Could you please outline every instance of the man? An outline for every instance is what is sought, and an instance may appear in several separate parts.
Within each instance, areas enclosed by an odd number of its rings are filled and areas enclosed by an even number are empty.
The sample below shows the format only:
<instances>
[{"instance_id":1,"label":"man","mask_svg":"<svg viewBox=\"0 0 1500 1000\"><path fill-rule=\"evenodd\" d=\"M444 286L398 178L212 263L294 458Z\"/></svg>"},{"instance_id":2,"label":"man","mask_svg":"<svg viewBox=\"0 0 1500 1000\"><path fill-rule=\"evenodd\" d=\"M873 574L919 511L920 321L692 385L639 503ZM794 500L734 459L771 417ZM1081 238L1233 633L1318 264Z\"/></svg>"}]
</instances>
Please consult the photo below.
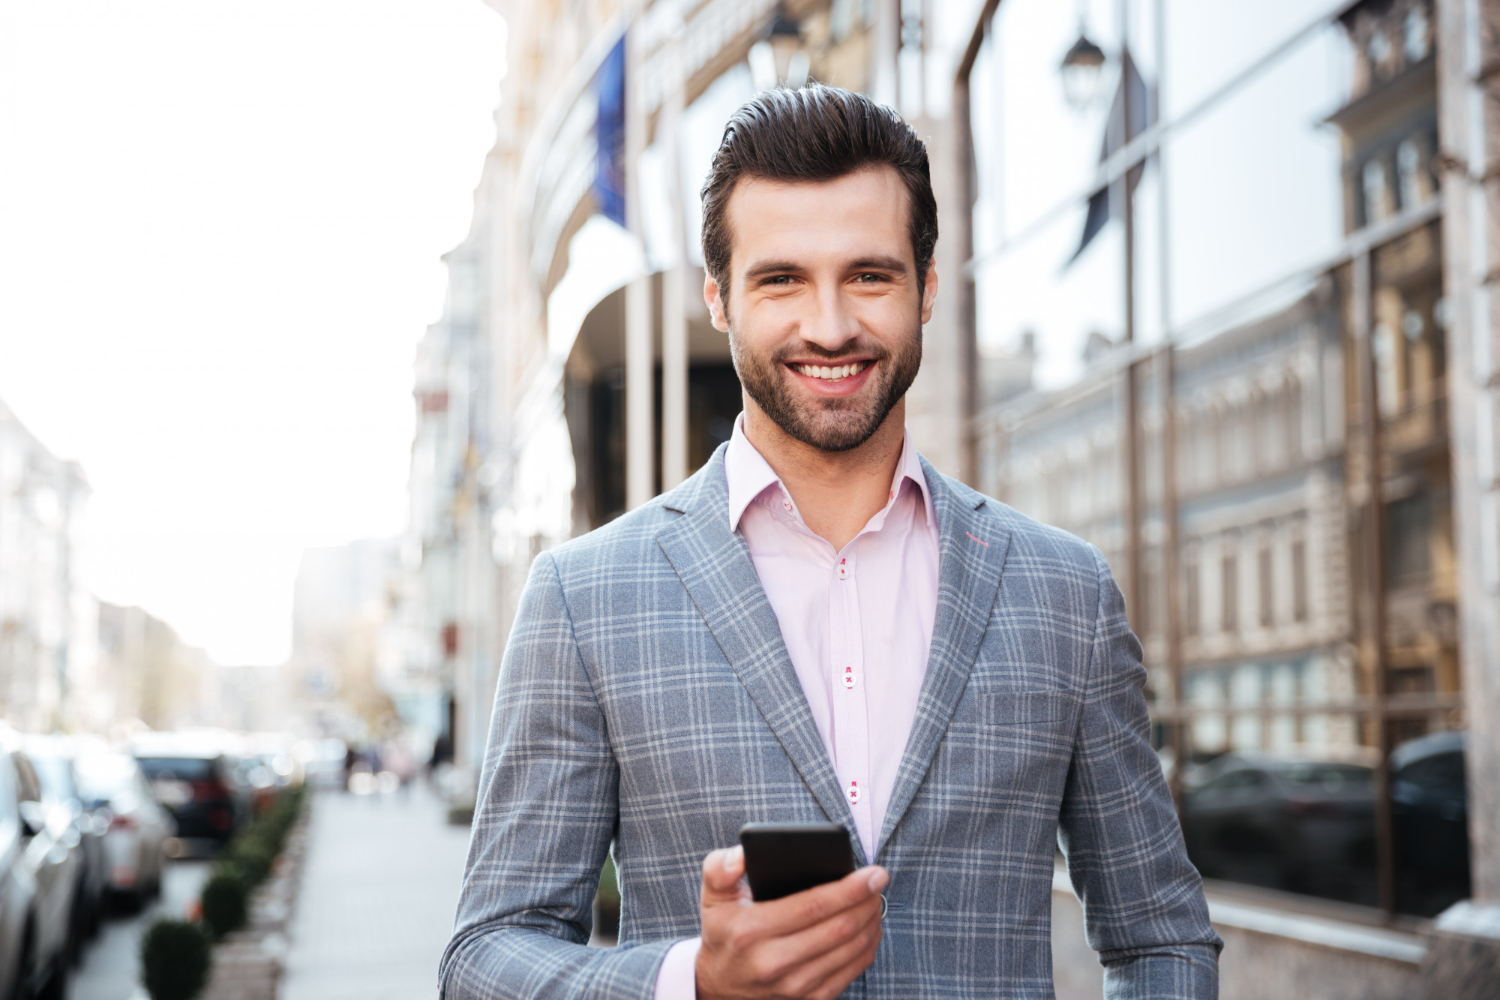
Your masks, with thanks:
<instances>
[{"instance_id":1,"label":"man","mask_svg":"<svg viewBox=\"0 0 1500 1000\"><path fill-rule=\"evenodd\" d=\"M1061 845L1113 998L1215 997L1218 941L1148 737L1140 650L1105 562L1091 545L1030 520L938 473L917 455L904 431L904 398L921 362L921 329L934 308L936 213L923 143L894 113L855 93L820 86L763 93L730 120L704 191L705 298L716 327L728 335L745 400L732 440L679 489L536 560L504 657L456 931L442 962L443 997L717 998L722 997L1052 997L1050 914L1055 845ZM846 827L861 868L842 880L771 902L749 900L736 833L746 821L830 821ZM619 948L587 949L594 884L611 842L623 898Z\"/></svg>"}]
</instances>

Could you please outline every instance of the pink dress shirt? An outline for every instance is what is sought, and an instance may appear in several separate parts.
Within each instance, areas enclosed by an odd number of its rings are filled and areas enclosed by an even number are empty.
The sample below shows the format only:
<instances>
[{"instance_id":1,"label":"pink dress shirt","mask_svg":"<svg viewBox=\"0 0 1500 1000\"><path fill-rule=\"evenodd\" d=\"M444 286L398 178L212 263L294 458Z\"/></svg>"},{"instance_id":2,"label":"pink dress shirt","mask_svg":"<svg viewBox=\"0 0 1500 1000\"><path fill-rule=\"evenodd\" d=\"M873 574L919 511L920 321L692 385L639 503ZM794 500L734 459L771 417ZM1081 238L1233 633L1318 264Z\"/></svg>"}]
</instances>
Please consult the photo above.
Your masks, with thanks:
<instances>
[{"instance_id":1,"label":"pink dress shirt","mask_svg":"<svg viewBox=\"0 0 1500 1000\"><path fill-rule=\"evenodd\" d=\"M939 540L930 491L908 433L885 505L840 552L804 524L792 498L767 462L745 436L742 414L736 422L726 456L730 527L745 537L757 575L777 617L786 648L847 801L867 860L875 859L878 837L913 721L928 662L938 594ZM656 981L655 1000L694 1000L695 962L701 940L695 938L670 948Z\"/></svg>"}]
</instances>

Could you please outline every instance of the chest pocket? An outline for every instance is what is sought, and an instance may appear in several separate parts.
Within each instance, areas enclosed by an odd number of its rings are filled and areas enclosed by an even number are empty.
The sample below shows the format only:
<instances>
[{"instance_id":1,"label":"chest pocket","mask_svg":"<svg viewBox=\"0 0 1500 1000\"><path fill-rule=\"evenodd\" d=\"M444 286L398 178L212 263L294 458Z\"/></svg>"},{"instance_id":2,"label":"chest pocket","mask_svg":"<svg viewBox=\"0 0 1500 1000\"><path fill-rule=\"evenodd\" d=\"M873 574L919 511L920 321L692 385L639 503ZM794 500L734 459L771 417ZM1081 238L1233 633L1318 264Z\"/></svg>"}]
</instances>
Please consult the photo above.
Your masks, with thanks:
<instances>
[{"instance_id":1,"label":"chest pocket","mask_svg":"<svg viewBox=\"0 0 1500 1000\"><path fill-rule=\"evenodd\" d=\"M990 725L1037 725L1062 721L1071 717L1075 697L1071 692L1059 690L1019 691L989 689L979 691L980 717L984 723Z\"/></svg>"}]
</instances>

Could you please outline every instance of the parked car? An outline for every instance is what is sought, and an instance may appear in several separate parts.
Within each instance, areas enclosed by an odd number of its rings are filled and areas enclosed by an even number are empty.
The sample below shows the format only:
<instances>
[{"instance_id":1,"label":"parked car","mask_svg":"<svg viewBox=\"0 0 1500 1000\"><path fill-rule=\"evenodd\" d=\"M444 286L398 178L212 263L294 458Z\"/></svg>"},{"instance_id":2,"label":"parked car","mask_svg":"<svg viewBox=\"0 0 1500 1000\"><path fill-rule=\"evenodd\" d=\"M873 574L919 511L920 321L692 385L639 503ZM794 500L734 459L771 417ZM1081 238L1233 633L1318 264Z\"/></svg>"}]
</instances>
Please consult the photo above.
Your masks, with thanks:
<instances>
[{"instance_id":1,"label":"parked car","mask_svg":"<svg viewBox=\"0 0 1500 1000\"><path fill-rule=\"evenodd\" d=\"M22 976L30 961L34 936L34 906L37 885L28 876L21 862L27 843L20 812L16 773L6 756L0 760L0 994L8 998L20 994L23 985Z\"/></svg>"},{"instance_id":2,"label":"parked car","mask_svg":"<svg viewBox=\"0 0 1500 1000\"><path fill-rule=\"evenodd\" d=\"M97 822L94 815L86 809L78 790L73 768L74 744L65 736L29 736L23 738L23 746L40 779L44 802L65 811L81 842L81 873L74 905L72 936L72 959L77 960L83 943L97 931L102 915L107 876L104 846L106 824Z\"/></svg>"},{"instance_id":3,"label":"parked car","mask_svg":"<svg viewBox=\"0 0 1500 1000\"><path fill-rule=\"evenodd\" d=\"M238 756L227 752L215 741L175 733L156 733L140 738L132 744L132 753L149 783L153 796L174 818L178 838L184 841L208 841L222 844L227 842L250 812L251 788L240 779Z\"/></svg>"},{"instance_id":4,"label":"parked car","mask_svg":"<svg viewBox=\"0 0 1500 1000\"><path fill-rule=\"evenodd\" d=\"M295 747L294 756L301 763L306 782L315 788L344 788L348 776L345 769L349 749L342 739L330 738L300 741Z\"/></svg>"},{"instance_id":5,"label":"parked car","mask_svg":"<svg viewBox=\"0 0 1500 1000\"><path fill-rule=\"evenodd\" d=\"M1465 754L1466 734L1461 731L1439 732L1401 744L1390 756L1392 804L1397 875L1398 904L1403 911L1432 917L1470 894L1470 847L1468 834Z\"/></svg>"},{"instance_id":6,"label":"parked car","mask_svg":"<svg viewBox=\"0 0 1500 1000\"><path fill-rule=\"evenodd\" d=\"M1374 903L1374 769L1354 763L1231 753L1214 762L1202 784L1185 795L1182 820L1189 856L1205 876L1364 903Z\"/></svg>"},{"instance_id":7,"label":"parked car","mask_svg":"<svg viewBox=\"0 0 1500 1000\"><path fill-rule=\"evenodd\" d=\"M170 814L155 801L139 767L132 757L119 753L82 753L75 759L74 766L80 794L85 804L105 826L104 853L108 874L106 885L109 891L140 904L159 891L164 860L163 845L176 831Z\"/></svg>"},{"instance_id":8,"label":"parked car","mask_svg":"<svg viewBox=\"0 0 1500 1000\"><path fill-rule=\"evenodd\" d=\"M66 994L74 900L79 889L82 855L80 839L66 810L45 803L37 774L14 733L0 733L0 812L8 818L0 837L3 842L5 909L0 919L6 926L0 930L0 981L16 996L61 1000Z\"/></svg>"}]
</instances>

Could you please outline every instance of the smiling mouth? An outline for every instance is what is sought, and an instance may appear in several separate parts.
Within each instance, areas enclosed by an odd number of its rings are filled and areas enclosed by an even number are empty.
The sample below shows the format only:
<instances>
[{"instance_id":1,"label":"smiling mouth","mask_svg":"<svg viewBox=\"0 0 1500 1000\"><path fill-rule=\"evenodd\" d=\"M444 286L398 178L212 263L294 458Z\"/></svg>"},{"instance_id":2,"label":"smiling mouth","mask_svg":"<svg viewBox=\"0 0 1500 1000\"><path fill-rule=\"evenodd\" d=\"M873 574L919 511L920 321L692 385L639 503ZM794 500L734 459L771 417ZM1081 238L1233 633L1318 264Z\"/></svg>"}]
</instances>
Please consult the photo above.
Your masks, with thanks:
<instances>
[{"instance_id":1,"label":"smiling mouth","mask_svg":"<svg viewBox=\"0 0 1500 1000\"><path fill-rule=\"evenodd\" d=\"M830 382L837 382L861 373L874 362L866 360L853 362L835 366L824 366L792 363L787 366L802 375Z\"/></svg>"}]
</instances>

